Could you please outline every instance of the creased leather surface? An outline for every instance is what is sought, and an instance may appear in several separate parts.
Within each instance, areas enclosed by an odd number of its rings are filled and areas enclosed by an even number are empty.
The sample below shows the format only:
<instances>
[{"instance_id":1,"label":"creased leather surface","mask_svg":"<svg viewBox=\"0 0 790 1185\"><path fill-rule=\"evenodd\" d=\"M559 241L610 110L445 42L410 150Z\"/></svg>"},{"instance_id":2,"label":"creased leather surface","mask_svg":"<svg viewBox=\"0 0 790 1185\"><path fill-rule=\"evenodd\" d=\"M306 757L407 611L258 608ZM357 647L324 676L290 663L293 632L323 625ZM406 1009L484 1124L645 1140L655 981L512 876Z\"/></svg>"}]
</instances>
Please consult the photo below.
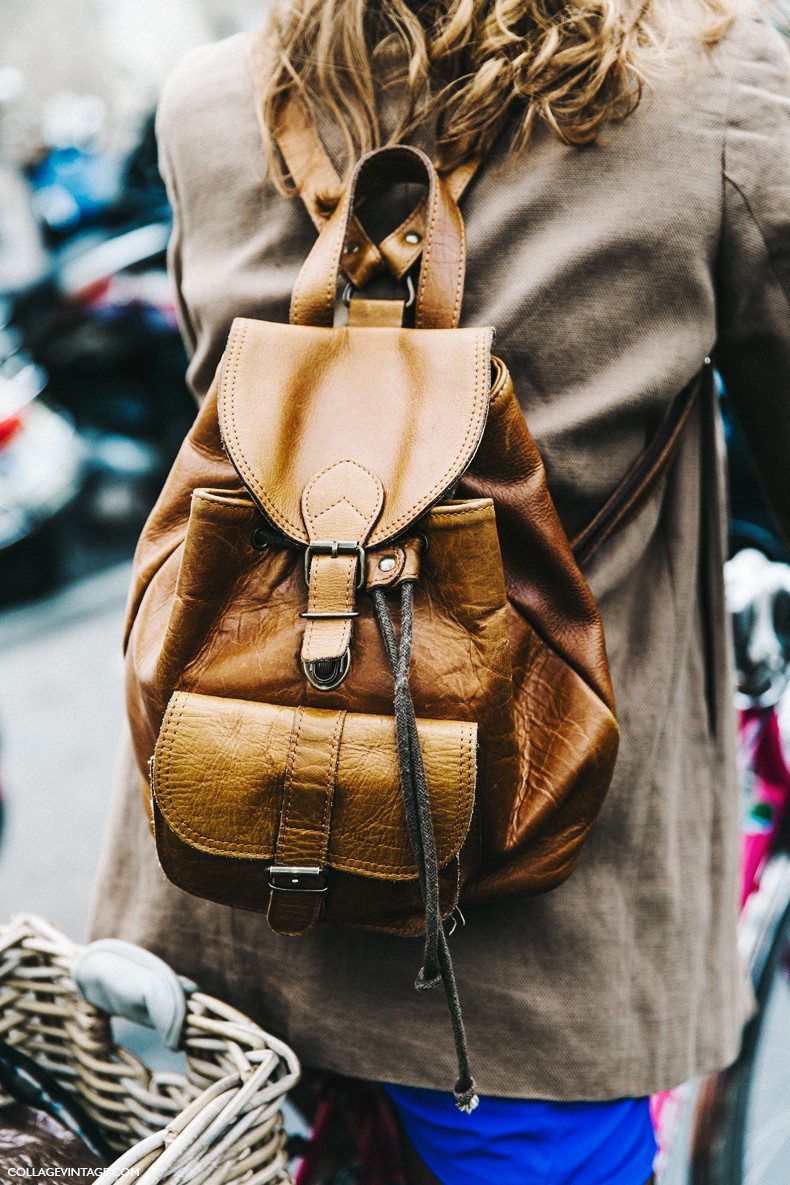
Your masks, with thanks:
<instances>
[{"instance_id":1,"label":"creased leather surface","mask_svg":"<svg viewBox=\"0 0 790 1185\"><path fill-rule=\"evenodd\" d=\"M573 666L613 712L614 702L598 608L573 556L547 488L544 467L517 400L509 373L502 362L496 358L492 364L496 375L489 410L491 422L468 473L459 485L459 492L471 497L491 497L495 504L509 600L547 643L551 644L566 662Z\"/></svg>"},{"instance_id":2,"label":"creased leather surface","mask_svg":"<svg viewBox=\"0 0 790 1185\"><path fill-rule=\"evenodd\" d=\"M357 593L349 676L332 692L318 692L307 683L300 664L306 595L302 549L288 540L259 552L250 543L260 515L262 480L277 493L280 519L301 516L296 495L320 467L362 456L338 451L367 439L377 452L375 472L384 487L384 507L372 534L385 537L408 518L412 536L425 535L416 587L411 687L418 718L477 723L477 794L472 821L457 860L445 867L443 903L451 905L460 880L466 898L542 892L571 873L609 785L617 748L617 731L600 619L547 493L544 470L503 365L495 360L488 418L480 445L458 489L459 499L439 503L415 520L393 506L419 507L426 472L434 475L447 433L413 441L408 429L422 434L429 419L404 417L407 401L395 402L395 428L369 413L361 392L380 393L398 341L406 344L394 375L413 365L412 337L426 358L433 338L441 348L445 331L388 330L383 355L359 337L380 331L319 330L267 325L251 337L256 368L239 384L249 428L245 453L259 468L254 483L246 461L244 489L221 445L215 390L205 403L141 540L130 607L127 658L129 712L141 771L145 769L174 690L289 709L304 707L392 717L394 687L368 594ZM189 891L253 908L265 908L262 882L235 856L197 851L161 812L156 819L161 858ZM389 905L384 893L353 892L359 874L338 870L326 905L349 922L413 932L422 927L419 893L414 883ZM342 430L325 413L335 399L319 373L324 362L334 385L345 371L342 356L350 340L360 420ZM432 365L412 372L421 399L439 415L443 398L452 404L454 369L440 375ZM286 408L262 396L272 331L285 343L276 365L293 377L278 390ZM405 867L406 830L387 834L382 863ZM468 337L466 388L478 364ZM297 477L288 467L288 445L305 472ZM322 354L313 335L327 333L330 349Z\"/></svg>"},{"instance_id":3,"label":"creased leather surface","mask_svg":"<svg viewBox=\"0 0 790 1185\"><path fill-rule=\"evenodd\" d=\"M337 462L353 461L378 476L385 490L384 510L369 537L372 545L394 538L449 489L468 466L482 437L488 404L491 329L419 331L387 328L361 329L290 326L238 318L233 325L221 374L219 413L222 436L241 479L275 526L299 543L309 541L301 510L302 493L312 477Z\"/></svg>"},{"instance_id":4,"label":"creased leather surface","mask_svg":"<svg viewBox=\"0 0 790 1185\"><path fill-rule=\"evenodd\" d=\"M292 794L286 854L280 851L284 781L299 781L302 786L332 784L331 822L325 860L330 867L370 877L412 881L417 876L407 835L399 782L394 718L307 708L301 709L182 692L174 694L164 721L153 764L152 785L158 807L172 832L197 850L270 863L277 851L277 864L324 864L314 858L312 835L322 829L322 811L304 810L302 800ZM475 785L476 725L443 720L419 720L418 725L430 790L438 859L443 866L456 855L466 836L472 816ZM331 770L321 763L337 755Z\"/></svg>"}]
</instances>

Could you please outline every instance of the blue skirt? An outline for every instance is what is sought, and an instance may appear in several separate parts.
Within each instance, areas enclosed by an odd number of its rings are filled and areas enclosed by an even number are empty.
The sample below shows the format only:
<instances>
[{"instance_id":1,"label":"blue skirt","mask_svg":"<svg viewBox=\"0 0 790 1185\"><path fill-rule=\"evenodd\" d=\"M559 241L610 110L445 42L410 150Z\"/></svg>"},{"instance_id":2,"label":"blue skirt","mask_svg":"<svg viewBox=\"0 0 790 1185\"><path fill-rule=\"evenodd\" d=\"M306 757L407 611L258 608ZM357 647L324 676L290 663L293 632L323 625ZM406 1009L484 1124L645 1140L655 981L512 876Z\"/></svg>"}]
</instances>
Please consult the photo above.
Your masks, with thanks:
<instances>
[{"instance_id":1,"label":"blue skirt","mask_svg":"<svg viewBox=\"0 0 790 1185\"><path fill-rule=\"evenodd\" d=\"M484 1096L471 1116L458 1111L449 1092L383 1084L418 1155L443 1185L483 1185L492 1181L500 1185L617 1185L642 1185L650 1179L656 1146L647 1098L596 1103L578 1102L560 1103Z\"/></svg>"}]
</instances>

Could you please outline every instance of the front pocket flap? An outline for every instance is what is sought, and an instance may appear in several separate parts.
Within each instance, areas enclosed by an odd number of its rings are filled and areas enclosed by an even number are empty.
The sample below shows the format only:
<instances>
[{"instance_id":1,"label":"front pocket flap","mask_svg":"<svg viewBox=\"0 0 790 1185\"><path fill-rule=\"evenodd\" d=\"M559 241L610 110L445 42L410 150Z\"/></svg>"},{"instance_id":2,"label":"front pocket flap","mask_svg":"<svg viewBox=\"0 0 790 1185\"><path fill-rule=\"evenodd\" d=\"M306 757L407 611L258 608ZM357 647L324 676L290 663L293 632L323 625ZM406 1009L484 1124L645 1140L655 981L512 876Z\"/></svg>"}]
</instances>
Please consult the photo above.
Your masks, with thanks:
<instances>
[{"instance_id":1,"label":"front pocket flap","mask_svg":"<svg viewBox=\"0 0 790 1185\"><path fill-rule=\"evenodd\" d=\"M152 790L165 823L182 841L201 851L265 860L274 859L290 740L296 712L294 708L176 691L170 702L155 751L152 769ZM395 721L390 717L347 712L339 746L327 864L341 870L390 879L409 879L415 876L399 782ZM474 801L477 725L467 722L420 720L418 725L433 816L438 861L443 866L456 855L469 829ZM337 718L336 712L303 708L317 727L325 720L328 747L332 745Z\"/></svg>"}]
</instances>

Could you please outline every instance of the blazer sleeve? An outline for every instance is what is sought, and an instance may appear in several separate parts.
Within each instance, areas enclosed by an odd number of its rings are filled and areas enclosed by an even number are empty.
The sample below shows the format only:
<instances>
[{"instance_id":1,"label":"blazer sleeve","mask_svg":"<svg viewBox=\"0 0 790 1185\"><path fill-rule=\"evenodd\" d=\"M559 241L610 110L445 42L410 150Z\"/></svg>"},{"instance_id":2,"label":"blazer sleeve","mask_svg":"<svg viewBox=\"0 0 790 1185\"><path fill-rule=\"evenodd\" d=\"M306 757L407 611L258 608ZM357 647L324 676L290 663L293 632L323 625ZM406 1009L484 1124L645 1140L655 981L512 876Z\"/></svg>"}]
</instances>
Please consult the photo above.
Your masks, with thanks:
<instances>
[{"instance_id":1,"label":"blazer sleeve","mask_svg":"<svg viewBox=\"0 0 790 1185\"><path fill-rule=\"evenodd\" d=\"M718 271L718 332L716 360L769 502L785 538L790 540L790 269L790 47L765 19L755 14L747 25L737 73L733 80L723 164L723 226Z\"/></svg>"},{"instance_id":2,"label":"blazer sleeve","mask_svg":"<svg viewBox=\"0 0 790 1185\"><path fill-rule=\"evenodd\" d=\"M183 261L183 215L169 142L169 129L172 116L170 92L166 87L157 109L156 123L159 169L165 183L172 214L172 227L167 252L168 270L173 288L179 326L189 357L193 356L198 341L191 315L184 296L182 283Z\"/></svg>"}]
</instances>

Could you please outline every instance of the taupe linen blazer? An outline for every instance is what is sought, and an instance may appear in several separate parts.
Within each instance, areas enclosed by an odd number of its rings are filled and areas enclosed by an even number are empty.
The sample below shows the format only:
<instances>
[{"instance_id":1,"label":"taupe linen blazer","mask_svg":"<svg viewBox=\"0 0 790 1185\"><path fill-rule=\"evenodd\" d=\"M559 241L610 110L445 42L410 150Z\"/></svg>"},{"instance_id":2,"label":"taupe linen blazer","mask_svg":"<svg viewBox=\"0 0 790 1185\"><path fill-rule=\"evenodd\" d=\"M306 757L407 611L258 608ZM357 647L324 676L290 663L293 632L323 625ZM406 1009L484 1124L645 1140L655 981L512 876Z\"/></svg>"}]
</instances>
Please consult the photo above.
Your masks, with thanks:
<instances>
[{"instance_id":1,"label":"taupe linen blazer","mask_svg":"<svg viewBox=\"0 0 790 1185\"><path fill-rule=\"evenodd\" d=\"M710 59L689 48L660 75L631 119L608 130L600 144L580 151L541 135L517 163L502 173L492 159L463 200L470 246L463 323L496 326L498 351L509 365L563 521L572 533L591 516L650 438L672 398L714 351L784 526L790 528L786 457L790 447L790 58L780 37L749 7ZM729 643L722 588L724 505L721 444L714 406L701 406L694 415L668 480L591 563L587 574L602 611L623 735L616 774L604 811L575 874L545 897L472 907L452 941L475 1073L482 1092L560 1100L641 1096L733 1060L750 999L736 956L739 791L736 774ZM305 1063L366 1077L445 1089L455 1073L444 1002L413 991L420 941L324 927L297 941L271 934L264 918L194 900L168 884L158 867L130 755L124 751L94 913L93 932L143 943L292 1043ZM195 394L205 394L235 314L286 321L291 288L315 234L300 202L279 196L266 176L244 35L193 52L173 75L160 104L159 127L162 157L176 216L172 255Z\"/></svg>"}]
</instances>

